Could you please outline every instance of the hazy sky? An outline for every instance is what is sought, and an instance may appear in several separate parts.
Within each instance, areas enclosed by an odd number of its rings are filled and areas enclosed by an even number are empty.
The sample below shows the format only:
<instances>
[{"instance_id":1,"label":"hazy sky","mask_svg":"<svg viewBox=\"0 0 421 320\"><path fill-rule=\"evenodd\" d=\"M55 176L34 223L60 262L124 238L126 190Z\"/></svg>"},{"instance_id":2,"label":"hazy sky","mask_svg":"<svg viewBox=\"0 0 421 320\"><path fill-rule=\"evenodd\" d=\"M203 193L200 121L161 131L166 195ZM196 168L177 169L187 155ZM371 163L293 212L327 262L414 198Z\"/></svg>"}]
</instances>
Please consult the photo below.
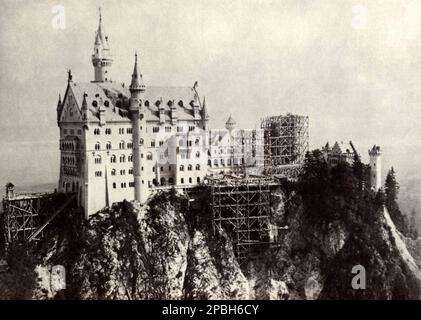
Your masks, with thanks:
<instances>
[{"instance_id":1,"label":"hazy sky","mask_svg":"<svg viewBox=\"0 0 421 320\"><path fill-rule=\"evenodd\" d=\"M93 68L90 60L98 18L98 6L102 7L104 31L108 34L114 59L111 75L112 80L129 83L131 75L134 49L139 50L141 67L146 85L192 85L197 79L201 95L206 95L212 127L222 127L230 112L241 127L257 127L261 116L283 114L287 112L310 115L311 147L318 147L328 141L352 139L365 156L368 147L376 143L384 146L385 150L401 150L420 166L421 128L420 124L421 78L421 1L413 0L323 1L311 0L277 1L213 0L72 1L26 0L14 1L0 0L0 133L3 141L58 141L55 109L59 92L64 94L67 81L67 69L71 67L74 81L89 81L93 79ZM52 28L53 14L52 7L61 4L65 9L66 26L64 30Z\"/></svg>"}]
</instances>

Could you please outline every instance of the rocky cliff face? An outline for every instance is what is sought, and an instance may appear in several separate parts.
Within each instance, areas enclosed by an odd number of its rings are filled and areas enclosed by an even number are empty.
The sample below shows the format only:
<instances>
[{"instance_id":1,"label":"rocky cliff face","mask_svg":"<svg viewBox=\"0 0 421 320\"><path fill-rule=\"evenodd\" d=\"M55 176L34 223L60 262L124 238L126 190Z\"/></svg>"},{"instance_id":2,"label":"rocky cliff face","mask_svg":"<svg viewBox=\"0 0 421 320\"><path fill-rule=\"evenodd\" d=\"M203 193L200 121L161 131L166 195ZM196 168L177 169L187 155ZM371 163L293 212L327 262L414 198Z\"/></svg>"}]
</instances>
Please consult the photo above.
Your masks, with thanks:
<instances>
[{"instance_id":1,"label":"rocky cliff face","mask_svg":"<svg viewBox=\"0 0 421 320\"><path fill-rule=\"evenodd\" d=\"M52 298L56 293L51 291L48 280L50 267L58 263L64 265L67 271L67 288L64 293L65 298L90 299L331 299L400 299L419 298L420 287L419 254L413 254L420 248L421 243L406 239L396 231L386 212L369 212L370 218L363 218L354 214L351 219L333 219L327 223L319 224L312 222L299 195L279 189L272 196L272 223L279 228L276 245L264 249L256 259L251 260L241 269L234 255L230 239L224 234L214 238L206 223L195 220L184 196L171 192L158 194L144 206L126 202L103 211L91 217L87 222L74 218L71 229L62 227L71 223L65 219L50 232L52 236L44 242L39 254L41 259L36 268L38 278L34 298ZM364 265L366 272L367 284L365 290L356 290L351 287L353 265ZM56 232L60 228L66 232Z\"/></svg>"},{"instance_id":2,"label":"rocky cliff face","mask_svg":"<svg viewBox=\"0 0 421 320\"><path fill-rule=\"evenodd\" d=\"M55 236L44 243L42 250L43 261L37 268L39 279L35 298L50 298L55 294L49 289L48 282L41 280L49 276L48 271L54 264L63 264L67 271L67 282L66 297L82 299L219 299L242 299L250 296L248 283L234 256L231 243L224 237L216 242L212 237L205 226L193 228L187 220L188 214L187 201L183 196L171 192L159 194L144 206L126 202L98 213L87 222L78 221L73 229L65 233L52 232Z\"/></svg>"}]
</instances>

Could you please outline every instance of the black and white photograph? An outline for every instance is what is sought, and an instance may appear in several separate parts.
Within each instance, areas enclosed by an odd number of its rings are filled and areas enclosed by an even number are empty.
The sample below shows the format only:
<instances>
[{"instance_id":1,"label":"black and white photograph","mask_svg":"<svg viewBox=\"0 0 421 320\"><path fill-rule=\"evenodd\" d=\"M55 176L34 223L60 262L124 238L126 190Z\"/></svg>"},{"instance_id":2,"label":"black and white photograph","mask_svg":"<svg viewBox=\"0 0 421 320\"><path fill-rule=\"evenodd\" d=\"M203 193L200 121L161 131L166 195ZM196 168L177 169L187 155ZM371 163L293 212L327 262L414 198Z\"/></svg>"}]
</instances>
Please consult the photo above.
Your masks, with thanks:
<instances>
[{"instance_id":1,"label":"black and white photograph","mask_svg":"<svg viewBox=\"0 0 421 320\"><path fill-rule=\"evenodd\" d=\"M265 300L421 300L421 1L407 0L0 0L0 293L0 300L118 300L167 301L159 311L160 316L201 319L201 315L248 317L260 315ZM210 301L206 308L195 307L192 301Z\"/></svg>"}]
</instances>

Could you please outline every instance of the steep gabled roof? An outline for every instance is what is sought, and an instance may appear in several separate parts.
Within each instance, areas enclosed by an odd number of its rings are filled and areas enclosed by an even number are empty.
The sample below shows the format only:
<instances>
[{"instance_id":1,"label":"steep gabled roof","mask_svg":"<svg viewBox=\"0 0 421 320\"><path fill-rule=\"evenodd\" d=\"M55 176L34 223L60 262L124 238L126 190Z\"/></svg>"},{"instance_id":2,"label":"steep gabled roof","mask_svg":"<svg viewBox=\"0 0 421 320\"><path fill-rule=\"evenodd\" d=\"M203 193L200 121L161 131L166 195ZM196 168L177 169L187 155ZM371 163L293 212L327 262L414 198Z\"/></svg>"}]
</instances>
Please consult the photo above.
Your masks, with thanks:
<instances>
[{"instance_id":1,"label":"steep gabled roof","mask_svg":"<svg viewBox=\"0 0 421 320\"><path fill-rule=\"evenodd\" d=\"M69 81L69 90L71 90L80 110L86 92L86 101L88 109L87 116L87 121L99 121L99 108L102 101L105 110L103 114L107 122L129 121L128 109L130 96L130 92L128 87L118 83L112 82L75 82ZM193 111L192 102L196 100L196 93L194 89L190 87L156 87L152 86L146 88L141 97L144 108L144 115L147 121L159 121L159 105L164 108L164 113L166 120L170 120L170 104L176 105L176 111L177 119L182 120L195 120Z\"/></svg>"}]
</instances>

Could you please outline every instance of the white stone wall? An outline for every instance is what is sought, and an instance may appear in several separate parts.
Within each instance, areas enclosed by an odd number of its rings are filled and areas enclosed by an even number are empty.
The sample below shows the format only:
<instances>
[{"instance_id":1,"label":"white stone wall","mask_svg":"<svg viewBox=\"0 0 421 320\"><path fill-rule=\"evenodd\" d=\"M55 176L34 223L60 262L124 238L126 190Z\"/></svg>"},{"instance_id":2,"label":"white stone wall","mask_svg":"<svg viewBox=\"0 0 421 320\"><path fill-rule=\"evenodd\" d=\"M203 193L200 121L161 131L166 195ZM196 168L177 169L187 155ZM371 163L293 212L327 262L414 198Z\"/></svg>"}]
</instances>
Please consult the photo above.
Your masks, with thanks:
<instances>
[{"instance_id":1,"label":"white stone wall","mask_svg":"<svg viewBox=\"0 0 421 320\"><path fill-rule=\"evenodd\" d=\"M381 155L379 154L377 155L370 155L370 179L372 188L376 191L382 187L381 166Z\"/></svg>"},{"instance_id":2,"label":"white stone wall","mask_svg":"<svg viewBox=\"0 0 421 320\"><path fill-rule=\"evenodd\" d=\"M244 165L247 167L255 167L262 166L264 161L263 148L263 130L261 129L254 130L244 129L234 129L230 130L226 129L211 129L209 135L210 136L209 151L210 156L208 164L211 172L226 172L231 171Z\"/></svg>"},{"instance_id":3,"label":"white stone wall","mask_svg":"<svg viewBox=\"0 0 421 320\"><path fill-rule=\"evenodd\" d=\"M99 126L99 123L91 123L86 131L86 156L88 160L88 180L89 214L93 213L105 207L111 205L115 202L119 202L125 199L129 201L134 199L134 181L132 172L133 168L132 155L133 151L129 144L133 144L130 122L126 122L108 123L104 126Z\"/></svg>"}]
</instances>

